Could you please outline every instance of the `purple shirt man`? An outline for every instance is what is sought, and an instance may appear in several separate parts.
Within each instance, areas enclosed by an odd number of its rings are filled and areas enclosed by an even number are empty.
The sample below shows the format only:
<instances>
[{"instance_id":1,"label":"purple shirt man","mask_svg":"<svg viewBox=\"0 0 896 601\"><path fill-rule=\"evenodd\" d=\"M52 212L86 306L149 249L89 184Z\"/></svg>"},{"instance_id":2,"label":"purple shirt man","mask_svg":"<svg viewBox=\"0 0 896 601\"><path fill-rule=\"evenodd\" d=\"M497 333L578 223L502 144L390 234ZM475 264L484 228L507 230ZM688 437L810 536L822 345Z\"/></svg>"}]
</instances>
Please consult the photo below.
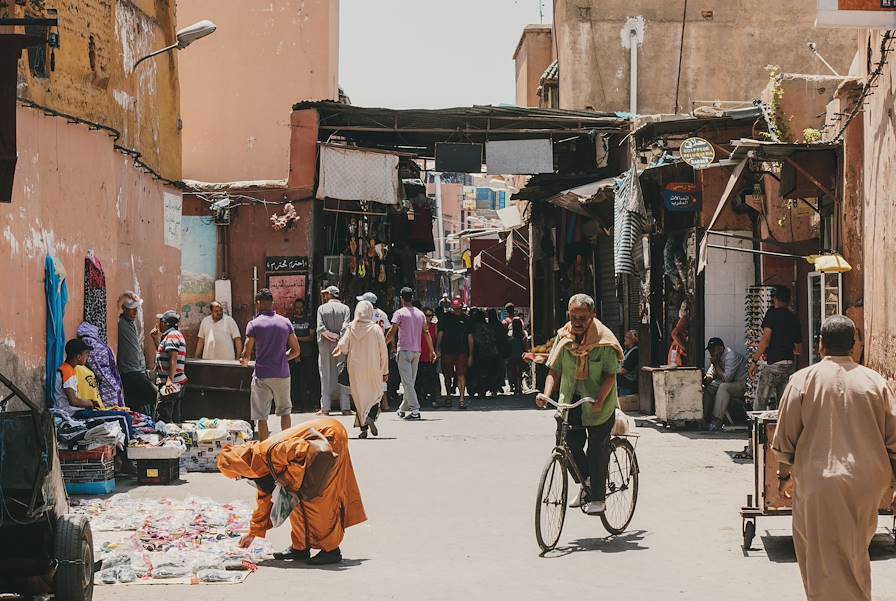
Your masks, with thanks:
<instances>
[{"instance_id":1,"label":"purple shirt man","mask_svg":"<svg viewBox=\"0 0 896 601\"><path fill-rule=\"evenodd\" d=\"M294 333L291 323L288 319L270 310L259 314L247 324L246 337L254 339L255 352L256 356L254 373L256 377L264 379L269 378L285 378L290 376L286 352L288 345L289 336Z\"/></svg>"},{"instance_id":2,"label":"purple shirt man","mask_svg":"<svg viewBox=\"0 0 896 601\"><path fill-rule=\"evenodd\" d=\"M400 295L403 306L393 314L392 325L387 336L387 343L391 343L397 336L398 342L398 351L396 355L396 362L404 390L404 397L397 414L401 418L416 420L421 419L419 401L416 394L415 387L419 362L421 353L421 335L424 340L431 354L431 360L434 364L438 359L428 330L424 329L425 315L418 309L413 306L414 291L410 288L406 287L401 290Z\"/></svg>"},{"instance_id":3,"label":"purple shirt man","mask_svg":"<svg viewBox=\"0 0 896 601\"><path fill-rule=\"evenodd\" d=\"M398 351L422 352L422 332L425 322L425 317L424 313L415 307L403 307L394 312L392 320L393 325L398 325L400 329L398 335Z\"/></svg>"},{"instance_id":4,"label":"purple shirt man","mask_svg":"<svg viewBox=\"0 0 896 601\"><path fill-rule=\"evenodd\" d=\"M300 348L290 320L273 312L273 295L269 289L263 288L257 292L255 299L257 313L255 318L248 323L246 330L246 342L240 359L241 365L246 365L254 349L256 358L250 393L251 405L251 419L256 422L259 440L265 440L269 434L268 419L272 402L275 408L275 414L281 418L281 429L286 431L291 425L291 389L290 372L288 362L300 356Z\"/></svg>"}]
</instances>

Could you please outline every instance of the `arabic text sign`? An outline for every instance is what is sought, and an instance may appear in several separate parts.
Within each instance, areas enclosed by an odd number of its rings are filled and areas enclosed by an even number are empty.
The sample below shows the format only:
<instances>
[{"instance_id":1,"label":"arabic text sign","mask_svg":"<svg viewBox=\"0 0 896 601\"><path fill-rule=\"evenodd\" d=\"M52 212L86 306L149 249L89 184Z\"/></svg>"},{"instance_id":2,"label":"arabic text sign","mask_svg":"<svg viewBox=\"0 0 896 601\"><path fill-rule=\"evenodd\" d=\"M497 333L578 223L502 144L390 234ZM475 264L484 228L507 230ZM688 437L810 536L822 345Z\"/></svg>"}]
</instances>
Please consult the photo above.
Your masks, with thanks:
<instances>
[{"instance_id":1,"label":"arabic text sign","mask_svg":"<svg viewBox=\"0 0 896 601\"><path fill-rule=\"evenodd\" d=\"M683 160L694 168L701 168L707 166L712 163L715 158L715 151L711 143L702 138L697 137L693 137L685 140L680 147L680 155Z\"/></svg>"},{"instance_id":2,"label":"arabic text sign","mask_svg":"<svg viewBox=\"0 0 896 601\"><path fill-rule=\"evenodd\" d=\"M265 268L266 272L271 273L298 272L308 272L308 257L300 256L272 256L266 257Z\"/></svg>"},{"instance_id":3,"label":"arabic text sign","mask_svg":"<svg viewBox=\"0 0 896 601\"><path fill-rule=\"evenodd\" d=\"M274 275L268 277L268 283L274 299L274 310L279 314L285 317L291 317L293 304L296 299L305 299L306 291L306 275Z\"/></svg>"},{"instance_id":4,"label":"arabic text sign","mask_svg":"<svg viewBox=\"0 0 896 601\"><path fill-rule=\"evenodd\" d=\"M664 202L666 210L676 212L687 212L696 210L699 204L700 195L696 185L692 183L670 183L665 186L663 193Z\"/></svg>"}]
</instances>

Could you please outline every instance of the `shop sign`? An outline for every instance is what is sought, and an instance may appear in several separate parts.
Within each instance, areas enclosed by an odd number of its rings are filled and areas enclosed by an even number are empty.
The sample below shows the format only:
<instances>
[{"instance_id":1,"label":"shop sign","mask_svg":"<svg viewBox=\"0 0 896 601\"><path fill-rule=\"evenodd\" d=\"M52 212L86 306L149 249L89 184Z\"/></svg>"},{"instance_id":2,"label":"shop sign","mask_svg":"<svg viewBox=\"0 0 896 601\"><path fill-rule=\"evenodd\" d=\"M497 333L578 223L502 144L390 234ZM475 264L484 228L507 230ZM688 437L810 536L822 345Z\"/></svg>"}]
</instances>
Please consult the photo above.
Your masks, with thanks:
<instances>
[{"instance_id":1,"label":"shop sign","mask_svg":"<svg viewBox=\"0 0 896 601\"><path fill-rule=\"evenodd\" d=\"M667 211L676 212L691 212L696 210L699 205L700 197L696 184L692 183L670 183L665 186L663 193L664 204Z\"/></svg>"},{"instance_id":2,"label":"shop sign","mask_svg":"<svg viewBox=\"0 0 896 601\"><path fill-rule=\"evenodd\" d=\"M266 258L265 268L266 272L271 273L298 272L308 272L308 257L302 256L271 256Z\"/></svg>"},{"instance_id":3,"label":"shop sign","mask_svg":"<svg viewBox=\"0 0 896 601\"><path fill-rule=\"evenodd\" d=\"M841 27L869 29L893 29L896 25L896 0L817 0L817 12L816 25L823 27Z\"/></svg>"},{"instance_id":4,"label":"shop sign","mask_svg":"<svg viewBox=\"0 0 896 601\"><path fill-rule=\"evenodd\" d=\"M683 160L694 168L702 168L711 164L715 158L715 150L711 143L702 138L697 137L693 137L685 140L680 147L680 155Z\"/></svg>"}]
</instances>

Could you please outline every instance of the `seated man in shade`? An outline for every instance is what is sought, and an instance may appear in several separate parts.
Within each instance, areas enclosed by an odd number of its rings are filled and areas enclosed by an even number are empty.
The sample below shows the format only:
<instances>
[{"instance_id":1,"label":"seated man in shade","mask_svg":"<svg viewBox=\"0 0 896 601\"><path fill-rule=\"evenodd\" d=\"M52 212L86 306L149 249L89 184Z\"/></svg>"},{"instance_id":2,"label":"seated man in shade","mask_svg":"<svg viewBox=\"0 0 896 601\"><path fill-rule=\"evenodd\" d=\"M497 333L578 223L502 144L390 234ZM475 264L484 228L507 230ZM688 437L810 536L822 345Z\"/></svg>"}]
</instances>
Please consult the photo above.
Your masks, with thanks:
<instances>
[{"instance_id":1,"label":"seated man in shade","mask_svg":"<svg viewBox=\"0 0 896 601\"><path fill-rule=\"evenodd\" d=\"M722 429L724 420L728 410L728 406L731 398L743 397L748 370L746 358L729 347L728 348L720 338L714 337L709 340L706 349L710 355L710 365L705 376L704 397L704 415L709 423L709 429L713 431Z\"/></svg>"},{"instance_id":2,"label":"seated man in shade","mask_svg":"<svg viewBox=\"0 0 896 601\"><path fill-rule=\"evenodd\" d=\"M101 401L94 374L86 365L90 349L83 340L77 338L68 341L65 346L66 361L57 370L54 387L54 408L75 419L84 420L101 417L124 417L129 438L134 438L134 433L131 415L124 411L107 411Z\"/></svg>"}]
</instances>

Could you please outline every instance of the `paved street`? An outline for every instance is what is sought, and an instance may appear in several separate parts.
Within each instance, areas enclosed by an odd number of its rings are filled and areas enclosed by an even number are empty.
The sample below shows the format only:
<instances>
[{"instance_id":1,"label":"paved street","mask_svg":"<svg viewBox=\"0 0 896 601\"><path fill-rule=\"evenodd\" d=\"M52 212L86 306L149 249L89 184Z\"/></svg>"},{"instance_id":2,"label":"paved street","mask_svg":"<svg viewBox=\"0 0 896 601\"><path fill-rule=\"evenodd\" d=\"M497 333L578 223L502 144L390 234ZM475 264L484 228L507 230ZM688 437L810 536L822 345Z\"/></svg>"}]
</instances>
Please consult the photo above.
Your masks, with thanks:
<instances>
[{"instance_id":1,"label":"paved street","mask_svg":"<svg viewBox=\"0 0 896 601\"><path fill-rule=\"evenodd\" d=\"M642 426L637 450L642 470L639 504L629 533L609 539L598 520L570 510L558 550L542 559L533 535L533 508L538 475L552 443L552 413L518 407L499 410L458 412L429 411L420 423L407 423L389 414L380 420L381 439L353 440L350 447L370 521L349 530L342 548L346 561L334 569L315 569L272 561L241 585L176 587L140 586L96 587L95 600L158 600L161 595L179 599L274 599L326 594L328 599L470 600L604 598L601 589L615 598L644 599L795 601L804 598L790 540L788 518L760 519L754 552L742 553L739 510L751 485L752 467L734 462L730 454L743 448L742 435L660 431ZM139 487L125 494L144 496L210 496L219 500L252 499L253 488L213 474L187 474L185 484L169 487ZM882 536L873 546L875 599L896 600L896 562L890 537ZM288 545L288 529L282 528L270 534L277 550Z\"/></svg>"}]
</instances>

